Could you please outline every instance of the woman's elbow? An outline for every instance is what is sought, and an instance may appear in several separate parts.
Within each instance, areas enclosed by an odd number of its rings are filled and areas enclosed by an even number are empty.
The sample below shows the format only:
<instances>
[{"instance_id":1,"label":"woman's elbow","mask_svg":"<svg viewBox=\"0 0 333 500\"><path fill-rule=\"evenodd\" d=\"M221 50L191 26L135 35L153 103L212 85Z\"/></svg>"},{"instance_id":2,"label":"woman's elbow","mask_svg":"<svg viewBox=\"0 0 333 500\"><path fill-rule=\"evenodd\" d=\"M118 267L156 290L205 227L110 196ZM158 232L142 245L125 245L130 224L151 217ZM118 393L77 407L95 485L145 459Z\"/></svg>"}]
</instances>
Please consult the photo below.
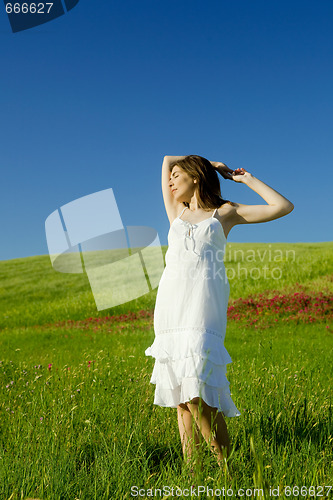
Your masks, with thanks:
<instances>
[{"instance_id":1,"label":"woman's elbow","mask_svg":"<svg viewBox=\"0 0 333 500\"><path fill-rule=\"evenodd\" d=\"M293 203L290 202L287 206L286 209L286 215L293 211L294 207Z\"/></svg>"}]
</instances>

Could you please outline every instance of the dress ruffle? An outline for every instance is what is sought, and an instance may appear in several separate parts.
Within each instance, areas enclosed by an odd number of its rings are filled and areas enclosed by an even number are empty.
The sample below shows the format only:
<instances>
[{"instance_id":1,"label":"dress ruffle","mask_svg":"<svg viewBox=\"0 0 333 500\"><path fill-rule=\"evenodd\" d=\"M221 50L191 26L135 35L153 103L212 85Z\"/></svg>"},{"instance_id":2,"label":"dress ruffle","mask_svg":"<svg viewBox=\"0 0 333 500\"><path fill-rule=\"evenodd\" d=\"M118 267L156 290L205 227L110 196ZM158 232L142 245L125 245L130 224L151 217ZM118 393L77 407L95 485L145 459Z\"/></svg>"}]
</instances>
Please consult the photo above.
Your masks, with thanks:
<instances>
[{"instance_id":1,"label":"dress ruffle","mask_svg":"<svg viewBox=\"0 0 333 500\"><path fill-rule=\"evenodd\" d=\"M180 385L173 389L161 389L157 384L154 397L154 404L159 406L176 408L179 404L188 402L194 398L199 396L210 406L213 408L217 408L225 417L233 417L240 416L241 414L232 400L228 387L220 388L213 387L203 383L201 383L195 378L187 378L182 380Z\"/></svg>"},{"instance_id":2,"label":"dress ruffle","mask_svg":"<svg viewBox=\"0 0 333 500\"><path fill-rule=\"evenodd\" d=\"M210 360L216 364L223 365L233 362L228 352L223 343L223 338L218 332L199 327L183 327L166 330L155 331L155 338L153 343L145 352L146 356L151 356L163 363L172 360L176 360L190 357L194 354L204 354L208 355Z\"/></svg>"},{"instance_id":3,"label":"dress ruffle","mask_svg":"<svg viewBox=\"0 0 333 500\"><path fill-rule=\"evenodd\" d=\"M209 331L199 327L191 328L179 328L157 332L153 344L145 350L145 355L155 357L155 363L150 382L156 385L154 404L164 406L176 408L178 404L187 402L199 395L209 406L219 409L226 416L231 417L241 415L232 401L229 388L229 382L226 377L226 365L232 363L232 359L223 344L223 339L217 332Z\"/></svg>"}]
</instances>

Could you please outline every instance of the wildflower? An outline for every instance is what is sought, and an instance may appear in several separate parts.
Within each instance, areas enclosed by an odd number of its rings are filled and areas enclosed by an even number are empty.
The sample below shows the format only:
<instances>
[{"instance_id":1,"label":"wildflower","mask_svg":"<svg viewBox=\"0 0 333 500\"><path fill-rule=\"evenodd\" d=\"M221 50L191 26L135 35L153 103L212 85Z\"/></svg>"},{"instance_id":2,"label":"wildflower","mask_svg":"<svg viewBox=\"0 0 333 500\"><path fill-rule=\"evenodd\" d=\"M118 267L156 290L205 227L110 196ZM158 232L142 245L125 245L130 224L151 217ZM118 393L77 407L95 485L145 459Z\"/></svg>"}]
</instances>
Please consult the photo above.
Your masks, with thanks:
<instances>
[{"instance_id":1,"label":"wildflower","mask_svg":"<svg viewBox=\"0 0 333 500\"><path fill-rule=\"evenodd\" d=\"M51 371L52 364L51 362L48 366L49 371Z\"/></svg>"},{"instance_id":2,"label":"wildflower","mask_svg":"<svg viewBox=\"0 0 333 500\"><path fill-rule=\"evenodd\" d=\"M43 417L40 417L40 421L44 420L43 419Z\"/></svg>"}]
</instances>

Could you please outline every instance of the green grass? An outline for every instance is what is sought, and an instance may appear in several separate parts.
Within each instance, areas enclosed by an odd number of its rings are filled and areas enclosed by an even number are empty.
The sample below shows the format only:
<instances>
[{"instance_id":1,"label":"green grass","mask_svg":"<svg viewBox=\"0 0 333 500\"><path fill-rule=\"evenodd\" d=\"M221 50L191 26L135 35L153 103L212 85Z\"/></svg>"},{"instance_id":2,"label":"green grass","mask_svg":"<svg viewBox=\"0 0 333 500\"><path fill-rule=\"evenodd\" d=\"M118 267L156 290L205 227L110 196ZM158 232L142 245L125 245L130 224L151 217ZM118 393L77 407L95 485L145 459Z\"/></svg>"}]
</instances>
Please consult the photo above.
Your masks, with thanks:
<instances>
[{"instance_id":1,"label":"green grass","mask_svg":"<svg viewBox=\"0 0 333 500\"><path fill-rule=\"evenodd\" d=\"M234 402L241 412L241 417L226 419L233 448L233 480L224 477L207 445L202 448L203 471L198 470L196 480L190 479L183 461L177 421L177 410L153 405L155 386L149 383L154 359L145 357L144 352L154 339L152 311L154 307L156 290L139 299L107 311L97 311L85 275L66 275L53 271L46 256L0 262L2 311L0 339L0 499L114 499L131 498L131 487L149 488L178 487L183 489L193 484L217 489L262 488L269 499L269 487L280 488L280 498L285 498L283 487L294 485L318 488L332 483L333 475L332 354L333 338L328 311L310 324L303 320L283 321L287 313L278 314L270 310L272 323L250 325L243 319L239 321L229 319L225 344L233 360L228 367L228 378ZM267 295L294 293L297 282L308 295L323 292L332 299L332 243L312 244L272 244L271 248L295 250L295 262L266 260L244 261L249 254L226 254L226 269L237 269L238 263L250 270L268 265L269 269L280 266L282 273L281 278L230 278L230 303L239 297L257 296L267 290ZM148 311L140 319L112 318L98 322L88 319L142 311ZM262 256L268 245L231 244L230 249L260 250ZM309 489L308 495L290 495L289 498L314 498Z\"/></svg>"}]
</instances>

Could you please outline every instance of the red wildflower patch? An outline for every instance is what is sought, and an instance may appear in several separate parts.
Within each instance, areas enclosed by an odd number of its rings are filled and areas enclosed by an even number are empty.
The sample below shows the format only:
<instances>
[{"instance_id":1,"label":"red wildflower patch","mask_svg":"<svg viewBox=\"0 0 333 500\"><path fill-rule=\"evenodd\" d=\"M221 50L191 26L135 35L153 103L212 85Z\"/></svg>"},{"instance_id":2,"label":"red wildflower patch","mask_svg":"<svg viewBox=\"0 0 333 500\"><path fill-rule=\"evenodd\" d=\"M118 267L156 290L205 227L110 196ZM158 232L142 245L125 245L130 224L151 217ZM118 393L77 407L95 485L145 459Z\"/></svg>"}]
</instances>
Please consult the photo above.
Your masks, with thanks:
<instances>
[{"instance_id":1,"label":"red wildflower patch","mask_svg":"<svg viewBox=\"0 0 333 500\"><path fill-rule=\"evenodd\" d=\"M317 322L325 322L332 320L333 312L333 298L332 294L298 292L283 294L278 292L270 298L265 294L260 294L256 296L250 296L244 299L240 298L233 301L228 308L228 320L247 321L247 325L257 324L261 324L266 321L266 325L273 324L279 321L292 321L308 323Z\"/></svg>"},{"instance_id":2,"label":"red wildflower patch","mask_svg":"<svg viewBox=\"0 0 333 500\"><path fill-rule=\"evenodd\" d=\"M52 326L67 328L71 328L92 329L96 331L98 330L100 326L105 325L117 324L123 322L135 321L140 319L147 318L150 320L153 318L153 311L141 310L137 312L129 312L125 314L109 316L101 317L90 317L86 319L82 320L67 320L59 322L53 323Z\"/></svg>"}]
</instances>

